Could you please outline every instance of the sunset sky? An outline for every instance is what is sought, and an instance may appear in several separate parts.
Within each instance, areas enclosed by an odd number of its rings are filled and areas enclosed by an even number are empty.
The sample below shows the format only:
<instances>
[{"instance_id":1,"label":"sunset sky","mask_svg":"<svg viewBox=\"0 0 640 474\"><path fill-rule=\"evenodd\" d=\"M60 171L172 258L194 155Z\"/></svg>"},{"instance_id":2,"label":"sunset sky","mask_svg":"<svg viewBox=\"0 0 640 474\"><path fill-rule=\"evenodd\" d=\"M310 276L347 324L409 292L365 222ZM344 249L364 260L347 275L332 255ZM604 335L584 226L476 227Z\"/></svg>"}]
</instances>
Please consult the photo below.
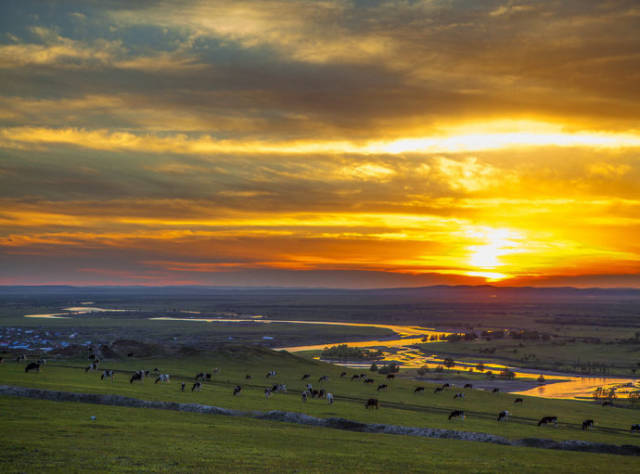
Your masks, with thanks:
<instances>
[{"instance_id":1,"label":"sunset sky","mask_svg":"<svg viewBox=\"0 0 640 474\"><path fill-rule=\"evenodd\" d=\"M299 1L82 1L5 1L0 3L0 284L156 285L179 284L356 287L384 287L444 284L640 287L640 6L637 1Z\"/></svg>"}]
</instances>

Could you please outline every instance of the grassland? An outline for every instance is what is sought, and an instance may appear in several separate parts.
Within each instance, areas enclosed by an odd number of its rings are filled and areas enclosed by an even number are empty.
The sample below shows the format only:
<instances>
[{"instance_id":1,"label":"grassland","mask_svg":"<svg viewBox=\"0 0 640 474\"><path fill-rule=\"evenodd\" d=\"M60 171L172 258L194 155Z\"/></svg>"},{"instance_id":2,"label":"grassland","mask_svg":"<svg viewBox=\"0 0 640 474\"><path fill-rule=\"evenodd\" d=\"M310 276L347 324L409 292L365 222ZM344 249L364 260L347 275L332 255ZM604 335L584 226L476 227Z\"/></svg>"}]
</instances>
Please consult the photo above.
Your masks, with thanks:
<instances>
[{"instance_id":1,"label":"grassland","mask_svg":"<svg viewBox=\"0 0 640 474\"><path fill-rule=\"evenodd\" d=\"M584 472L637 472L637 459L632 457L498 446L489 444L460 441L415 438L400 436L356 433L273 422L186 413L9 398L0 398L0 418L3 428L0 432L0 471L8 473L27 472L213 472L446 472L512 472L533 473L548 472L561 473Z\"/></svg>"},{"instance_id":2,"label":"grassland","mask_svg":"<svg viewBox=\"0 0 640 474\"><path fill-rule=\"evenodd\" d=\"M204 357L108 361L104 366L118 371L114 382L101 381L97 372L84 372L85 360L52 361L39 373L24 374L23 364L7 363L0 365L0 380L2 384L87 393L111 393L148 400L192 402L243 410L280 410L298 412L320 417L340 417L364 422L453 429L491 433L513 439L531 437L542 437L560 440L572 439L619 444L640 444L640 436L629 434L630 421L640 417L640 411L626 408L606 408L590 403L527 397L523 405L514 406L514 396L467 389L465 400L453 400L453 389L437 394L432 393L434 385L426 385L425 394L413 394L418 382L400 378L390 381L369 373L377 382L371 385L339 377L342 369L334 366L264 349L230 346ZM324 388L336 395L336 403L330 405L324 400L310 400L303 404L300 395L305 383L300 378L305 373L311 374L309 381L317 388ZM143 383L129 384L129 372L138 369L156 369L172 375L171 384L155 384L149 378ZM195 373L211 371L217 367L221 369L211 382L206 382L201 392L179 391L179 381L192 383ZM557 415L560 419L560 427L547 429L536 427L537 419L547 415ZM264 395L264 388L274 383L285 383L288 388L287 394L275 394L268 401ZM464 409L468 415L465 421L448 422L447 415L452 409ZM380 398L382 409L365 411L362 403L370 397ZM496 414L506 408L514 415L509 423L496 423ZM582 421L590 418L596 420L596 430L586 432L580 429ZM231 392L237 383L243 387L241 395L234 397ZM277 376L268 379L264 376L268 370L277 370ZM386 382L391 388L378 392L376 386ZM322 375L329 375L329 382L320 384L317 379ZM252 375L252 380L246 380L247 373Z\"/></svg>"}]
</instances>

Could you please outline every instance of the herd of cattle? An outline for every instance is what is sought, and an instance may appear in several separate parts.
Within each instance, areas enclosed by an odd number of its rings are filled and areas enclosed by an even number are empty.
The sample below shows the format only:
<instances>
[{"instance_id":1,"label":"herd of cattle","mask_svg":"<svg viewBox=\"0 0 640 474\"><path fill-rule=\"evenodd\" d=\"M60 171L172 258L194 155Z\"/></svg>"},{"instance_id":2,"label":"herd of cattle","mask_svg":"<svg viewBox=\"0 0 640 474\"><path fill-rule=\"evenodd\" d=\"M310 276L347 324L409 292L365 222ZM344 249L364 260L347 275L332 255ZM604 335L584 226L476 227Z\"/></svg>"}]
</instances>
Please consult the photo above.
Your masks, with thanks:
<instances>
[{"instance_id":1,"label":"herd of cattle","mask_svg":"<svg viewBox=\"0 0 640 474\"><path fill-rule=\"evenodd\" d=\"M170 375L161 373L157 367L152 370L137 370L130 377L129 381L132 385L136 381L143 383L145 378L150 376L155 377L154 383L170 383ZM302 402L306 402L310 398L326 399L329 404L333 404L335 399L334 394L323 389L314 389L312 384L307 382L301 394ZM201 372L197 374L191 387L191 392L199 392L203 386L203 382L212 380L213 375L219 373L220 369L216 368L211 372ZM287 392L286 384L275 383L264 388L265 399L269 399L273 394ZM40 359L25 366L25 374L34 371L39 372L41 367L46 364L46 359ZM558 416L544 416L538 421L537 426L550 425L558 426ZM464 420L466 416L464 410L455 409L449 413L448 420L459 419ZM351 381L359 380L367 384L373 384L374 380L365 374L356 374L351 376ZM114 381L115 372L111 369L103 369L100 379ZM371 408L380 409L380 403L377 398L369 398L364 405L367 409ZM89 365L83 369L86 372L97 370L101 361L94 358ZM497 422L507 421L510 415L509 410L503 410L497 414ZM443 393L446 389L454 388L451 384L446 383L434 389L433 394ZM582 421L582 430L588 430L596 424L592 418ZM455 392L452 398L464 400L465 392ZM389 389L389 383L377 385L377 392ZM416 394L424 393L426 389L424 386L418 386L412 391ZM242 385L236 385L233 390L233 396L237 396L242 390ZM264 375L266 379L277 376L276 370L271 370ZM640 432L640 424L632 424L630 432ZM326 374L318 378L318 383L328 382L329 378ZM304 374L300 379L306 382L311 378L311 374ZM180 382L180 389L183 393L187 385L186 382ZM521 398L516 398L513 404L521 404L525 401ZM463 389L473 389L472 383L466 383ZM24 356L17 356L16 363L26 360ZM395 378L395 374L389 374L385 377L390 381ZM341 372L340 378L346 377L348 372ZM494 388L490 391L497 394L500 389ZM248 373L244 379L251 380L252 376Z\"/></svg>"}]
</instances>

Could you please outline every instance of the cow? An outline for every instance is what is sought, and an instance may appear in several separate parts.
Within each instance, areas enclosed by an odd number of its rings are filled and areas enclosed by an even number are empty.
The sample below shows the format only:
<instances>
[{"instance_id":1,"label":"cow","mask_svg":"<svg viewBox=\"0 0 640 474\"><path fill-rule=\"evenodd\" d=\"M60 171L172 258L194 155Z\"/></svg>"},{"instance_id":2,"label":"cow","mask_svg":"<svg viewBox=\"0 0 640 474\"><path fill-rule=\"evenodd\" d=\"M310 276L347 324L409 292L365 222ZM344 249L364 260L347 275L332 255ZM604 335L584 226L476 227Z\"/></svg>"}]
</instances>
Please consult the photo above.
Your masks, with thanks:
<instances>
[{"instance_id":1,"label":"cow","mask_svg":"<svg viewBox=\"0 0 640 474\"><path fill-rule=\"evenodd\" d=\"M271 397L272 392L270 388L268 387L264 389L265 398L268 399Z\"/></svg>"},{"instance_id":2,"label":"cow","mask_svg":"<svg viewBox=\"0 0 640 474\"><path fill-rule=\"evenodd\" d=\"M518 403L522 404L523 403L523 399L521 398L517 398L514 400L514 404L518 404Z\"/></svg>"},{"instance_id":3,"label":"cow","mask_svg":"<svg viewBox=\"0 0 640 474\"><path fill-rule=\"evenodd\" d=\"M305 391L307 390L303 391L301 395L303 403L304 402L306 402L308 398L308 394L309 395L307 391Z\"/></svg>"},{"instance_id":4,"label":"cow","mask_svg":"<svg viewBox=\"0 0 640 474\"><path fill-rule=\"evenodd\" d=\"M377 410L379 407L379 403L378 399L373 398L369 398L365 403L365 408L368 409L372 407L375 407Z\"/></svg>"},{"instance_id":5,"label":"cow","mask_svg":"<svg viewBox=\"0 0 640 474\"><path fill-rule=\"evenodd\" d=\"M181 392L184 392L186 385L185 381L184 383L183 381L181 384Z\"/></svg>"},{"instance_id":6,"label":"cow","mask_svg":"<svg viewBox=\"0 0 640 474\"><path fill-rule=\"evenodd\" d=\"M386 384L382 384L377 387L377 391L383 390L388 388L388 385Z\"/></svg>"},{"instance_id":7,"label":"cow","mask_svg":"<svg viewBox=\"0 0 640 474\"><path fill-rule=\"evenodd\" d=\"M114 371L112 370L103 370L101 377L101 380L103 380L106 378L111 378L112 383L114 379Z\"/></svg>"},{"instance_id":8,"label":"cow","mask_svg":"<svg viewBox=\"0 0 640 474\"><path fill-rule=\"evenodd\" d=\"M311 374L304 374L301 379L301 380L305 380L311 377Z\"/></svg>"},{"instance_id":9,"label":"cow","mask_svg":"<svg viewBox=\"0 0 640 474\"><path fill-rule=\"evenodd\" d=\"M332 393L327 393L326 398L329 404L333 404L334 400L334 397Z\"/></svg>"},{"instance_id":10,"label":"cow","mask_svg":"<svg viewBox=\"0 0 640 474\"><path fill-rule=\"evenodd\" d=\"M251 380L252 378L253 377L249 374L248 373L245 377L246 380Z\"/></svg>"},{"instance_id":11,"label":"cow","mask_svg":"<svg viewBox=\"0 0 640 474\"><path fill-rule=\"evenodd\" d=\"M160 372L160 371L157 367L153 369L152 372L156 372L154 373Z\"/></svg>"},{"instance_id":12,"label":"cow","mask_svg":"<svg viewBox=\"0 0 640 474\"><path fill-rule=\"evenodd\" d=\"M4 363L4 358L2 357L0 357L0 364Z\"/></svg>"},{"instance_id":13,"label":"cow","mask_svg":"<svg viewBox=\"0 0 640 474\"><path fill-rule=\"evenodd\" d=\"M37 363L41 365L46 365L47 360L45 359L39 359L38 358ZM1 364L1 360L0 362Z\"/></svg>"},{"instance_id":14,"label":"cow","mask_svg":"<svg viewBox=\"0 0 640 474\"><path fill-rule=\"evenodd\" d=\"M205 373L201 372L195 376L195 381L200 382L204 381L205 377Z\"/></svg>"},{"instance_id":15,"label":"cow","mask_svg":"<svg viewBox=\"0 0 640 474\"><path fill-rule=\"evenodd\" d=\"M372 384L374 383L374 379L369 378L365 378L364 383L368 384Z\"/></svg>"},{"instance_id":16,"label":"cow","mask_svg":"<svg viewBox=\"0 0 640 474\"><path fill-rule=\"evenodd\" d=\"M588 431L588 430L594 426L594 424L595 424L593 419L587 419L589 420L584 420L582 423L582 430Z\"/></svg>"},{"instance_id":17,"label":"cow","mask_svg":"<svg viewBox=\"0 0 640 474\"><path fill-rule=\"evenodd\" d=\"M18 363L22 361L26 361L27 359L25 354L21 354L16 357L15 361Z\"/></svg>"},{"instance_id":18,"label":"cow","mask_svg":"<svg viewBox=\"0 0 640 474\"><path fill-rule=\"evenodd\" d=\"M497 393L501 390L500 389L496 387L497 388L493 388L492 391L492 393Z\"/></svg>"},{"instance_id":19,"label":"cow","mask_svg":"<svg viewBox=\"0 0 640 474\"><path fill-rule=\"evenodd\" d=\"M360 375L356 374L355 374L351 377L351 381L358 380L360 377Z\"/></svg>"},{"instance_id":20,"label":"cow","mask_svg":"<svg viewBox=\"0 0 640 474\"><path fill-rule=\"evenodd\" d=\"M154 383L157 384L158 382L162 382L169 383L170 381L170 375L168 374L160 374L156 379Z\"/></svg>"},{"instance_id":21,"label":"cow","mask_svg":"<svg viewBox=\"0 0 640 474\"><path fill-rule=\"evenodd\" d=\"M557 427L558 421L556 416L546 416L542 418L541 418L537 424L537 426L548 425L546 424L553 423Z\"/></svg>"},{"instance_id":22,"label":"cow","mask_svg":"<svg viewBox=\"0 0 640 474\"><path fill-rule=\"evenodd\" d=\"M504 420L506 422L510 414L509 411L505 410L503 410L498 414L497 421L499 422Z\"/></svg>"},{"instance_id":23,"label":"cow","mask_svg":"<svg viewBox=\"0 0 640 474\"><path fill-rule=\"evenodd\" d=\"M127 355L127 357L133 357L134 355L134 353L133 352L129 352Z\"/></svg>"},{"instance_id":24,"label":"cow","mask_svg":"<svg viewBox=\"0 0 640 474\"><path fill-rule=\"evenodd\" d=\"M606 406L614 406L612 401L605 401L603 402L602 402L601 406L605 407Z\"/></svg>"},{"instance_id":25,"label":"cow","mask_svg":"<svg viewBox=\"0 0 640 474\"><path fill-rule=\"evenodd\" d=\"M308 383L307 383L305 388L306 388L307 391L311 391L313 389L312 384Z\"/></svg>"},{"instance_id":26,"label":"cow","mask_svg":"<svg viewBox=\"0 0 640 474\"><path fill-rule=\"evenodd\" d=\"M437 387L435 388L433 393L435 394L436 393L442 392L444 389L441 387Z\"/></svg>"},{"instance_id":27,"label":"cow","mask_svg":"<svg viewBox=\"0 0 640 474\"><path fill-rule=\"evenodd\" d=\"M395 378L395 374L387 374L386 378L390 380Z\"/></svg>"},{"instance_id":28,"label":"cow","mask_svg":"<svg viewBox=\"0 0 640 474\"><path fill-rule=\"evenodd\" d=\"M328 381L329 377L326 375L322 375L324 376L321 376L318 380L319 383L323 382Z\"/></svg>"},{"instance_id":29,"label":"cow","mask_svg":"<svg viewBox=\"0 0 640 474\"><path fill-rule=\"evenodd\" d=\"M341 378L345 377L347 374L347 372L342 372L340 375Z\"/></svg>"},{"instance_id":30,"label":"cow","mask_svg":"<svg viewBox=\"0 0 640 474\"><path fill-rule=\"evenodd\" d=\"M36 372L39 372L40 368L40 364L34 362L30 362L25 368L25 373L27 373L31 371L32 370L36 370Z\"/></svg>"},{"instance_id":31,"label":"cow","mask_svg":"<svg viewBox=\"0 0 640 474\"><path fill-rule=\"evenodd\" d=\"M199 392L201 391L202 383L203 382L198 381L194 383L191 389L191 392L195 392L193 391Z\"/></svg>"},{"instance_id":32,"label":"cow","mask_svg":"<svg viewBox=\"0 0 640 474\"><path fill-rule=\"evenodd\" d=\"M236 385L233 391L233 396L235 396L241 392L242 388L240 385Z\"/></svg>"},{"instance_id":33,"label":"cow","mask_svg":"<svg viewBox=\"0 0 640 474\"><path fill-rule=\"evenodd\" d=\"M464 399L464 393L460 392L458 393L456 393L453 397L453 399Z\"/></svg>"},{"instance_id":34,"label":"cow","mask_svg":"<svg viewBox=\"0 0 640 474\"><path fill-rule=\"evenodd\" d=\"M449 388L452 386L448 383L444 383L442 386L443 390L445 388Z\"/></svg>"},{"instance_id":35,"label":"cow","mask_svg":"<svg viewBox=\"0 0 640 474\"><path fill-rule=\"evenodd\" d=\"M473 387L474 386L470 383L466 383L468 384L465 384L463 388L467 389L466 388L472 389Z\"/></svg>"},{"instance_id":36,"label":"cow","mask_svg":"<svg viewBox=\"0 0 640 474\"><path fill-rule=\"evenodd\" d=\"M132 383L137 380L142 381L143 381L143 374L138 371L131 376L130 380L130 384L134 384Z\"/></svg>"},{"instance_id":37,"label":"cow","mask_svg":"<svg viewBox=\"0 0 640 474\"><path fill-rule=\"evenodd\" d=\"M640 424L634 424L630 426L632 427L631 428L630 430L633 434L633 432L640 432Z\"/></svg>"},{"instance_id":38,"label":"cow","mask_svg":"<svg viewBox=\"0 0 640 474\"><path fill-rule=\"evenodd\" d=\"M414 393L423 393L425 389L425 387L421 386L419 386L414 389Z\"/></svg>"},{"instance_id":39,"label":"cow","mask_svg":"<svg viewBox=\"0 0 640 474\"><path fill-rule=\"evenodd\" d=\"M460 418L464 420L465 418L465 412L461 410L454 410L449 414L448 419L450 421L454 418Z\"/></svg>"},{"instance_id":40,"label":"cow","mask_svg":"<svg viewBox=\"0 0 640 474\"><path fill-rule=\"evenodd\" d=\"M210 373L205 373L205 379L209 381L211 380L212 376L212 374Z\"/></svg>"},{"instance_id":41,"label":"cow","mask_svg":"<svg viewBox=\"0 0 640 474\"><path fill-rule=\"evenodd\" d=\"M94 362L92 363L84 369L85 371L85 373L91 370L92 371L97 369L98 365L96 362Z\"/></svg>"},{"instance_id":42,"label":"cow","mask_svg":"<svg viewBox=\"0 0 640 474\"><path fill-rule=\"evenodd\" d=\"M276 371L274 370L272 370L268 372L265 376L267 378L273 377L276 376Z\"/></svg>"}]
</instances>

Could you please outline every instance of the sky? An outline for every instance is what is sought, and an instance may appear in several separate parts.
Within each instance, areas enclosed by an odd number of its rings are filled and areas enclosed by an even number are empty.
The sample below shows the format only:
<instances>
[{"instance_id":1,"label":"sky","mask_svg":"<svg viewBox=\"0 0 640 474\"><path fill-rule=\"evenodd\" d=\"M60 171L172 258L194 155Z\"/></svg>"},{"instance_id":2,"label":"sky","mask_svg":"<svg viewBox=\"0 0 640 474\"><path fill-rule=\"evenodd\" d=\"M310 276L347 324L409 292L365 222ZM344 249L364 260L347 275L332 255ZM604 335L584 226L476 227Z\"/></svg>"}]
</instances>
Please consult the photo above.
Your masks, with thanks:
<instances>
[{"instance_id":1,"label":"sky","mask_svg":"<svg viewBox=\"0 0 640 474\"><path fill-rule=\"evenodd\" d=\"M355 288L457 284L519 286L640 287L640 7L637 1L467 1L445 0L407 1L45 1L7 0L0 3L0 284L309 286Z\"/></svg>"}]
</instances>

